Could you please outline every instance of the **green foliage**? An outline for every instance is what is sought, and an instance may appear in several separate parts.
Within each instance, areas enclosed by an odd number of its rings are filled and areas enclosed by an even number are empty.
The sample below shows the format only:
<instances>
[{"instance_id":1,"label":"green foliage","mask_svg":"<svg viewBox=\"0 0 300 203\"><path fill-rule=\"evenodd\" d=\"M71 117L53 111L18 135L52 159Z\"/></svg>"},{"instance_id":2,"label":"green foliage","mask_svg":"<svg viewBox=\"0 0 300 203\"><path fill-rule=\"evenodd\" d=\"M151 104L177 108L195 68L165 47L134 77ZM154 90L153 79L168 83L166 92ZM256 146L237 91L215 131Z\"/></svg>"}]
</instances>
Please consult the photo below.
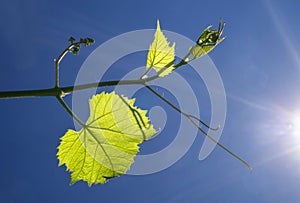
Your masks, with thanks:
<instances>
[{"instance_id":1,"label":"green foliage","mask_svg":"<svg viewBox=\"0 0 300 203\"><path fill-rule=\"evenodd\" d=\"M104 183L109 179L119 176L127 172L134 161L135 156L139 151L139 144L155 135L156 132L146 115L147 111L134 106L135 99L131 99L115 94L115 92L109 93L102 92L101 94L95 95L89 100L90 111L90 115L85 124L77 117L64 101L63 97L75 90L78 86L60 87L59 82L59 64L68 52L78 54L82 45L88 46L96 42L90 38L81 38L76 42L75 38L71 37L69 39L70 44L59 56L55 62L55 84L54 88L50 89L4 92L0 92L0 98L9 98L33 96L54 96L71 116L83 127L80 131L68 130L61 139L57 154L59 161L59 166L66 165L67 170L71 172L71 184L81 180L86 181L90 187L93 184ZM157 21L157 27L153 41L149 48L146 66L146 71L139 79L123 81L110 81L102 82L98 83L98 87L118 85L118 82L123 82L123 85L128 84L138 84L142 85L159 98L175 110L184 116L197 128L206 136L231 155L247 166L251 171L252 169L248 163L225 147L206 132L197 122L199 122L207 128L213 130L218 130L218 128L212 128L199 118L184 112L162 96L146 83L159 77L163 77L169 74L174 70L188 63L193 60L206 54L215 48L224 38L220 37L223 31L225 24L220 21L218 30L210 30L211 26L207 27L200 36L195 46L191 47L186 56L178 63L174 65L175 55L175 42L171 47L161 30L159 21ZM80 89L95 88L95 83L80 85ZM149 78L145 77L152 67L158 74ZM190 55L193 59L189 59Z\"/></svg>"},{"instance_id":2,"label":"green foliage","mask_svg":"<svg viewBox=\"0 0 300 203\"><path fill-rule=\"evenodd\" d=\"M165 76L172 72L174 68L173 66L175 55L175 43L170 47L166 37L164 35L161 31L159 21L157 21L157 27L155 35L154 40L151 45L148 52L147 62L146 66L147 70L153 67L155 70L159 75L161 77Z\"/></svg>"},{"instance_id":3,"label":"green foliage","mask_svg":"<svg viewBox=\"0 0 300 203\"><path fill-rule=\"evenodd\" d=\"M128 170L134 161L134 157L139 151L139 144L153 136L156 132L146 116L147 111L138 108L134 106L135 99L130 100L123 96L119 96L113 92L108 94L103 92L95 96L89 101L90 109L90 116L84 125L67 106L62 99L58 99L70 114L82 127L81 131L68 130L62 138L58 150L57 156L59 160L59 166L66 164L67 170L71 171L71 184L81 180L86 181L89 186L99 183L103 184L109 179L122 175ZM192 60L200 57L206 54L215 48L224 38L220 38L224 28L224 24L220 21L218 30L210 30L211 26L207 27L200 36L195 46L191 47L186 57L178 64L174 66L175 54L175 42L171 47L161 30L159 21L157 21L157 27L154 38L148 52L146 67L146 72L141 79L153 68L157 73L155 77L163 77L171 73L174 69L186 64L190 61L187 57L192 55ZM139 83L146 86L149 90L187 118L202 132L213 141L228 152L246 165L252 170L250 166L242 159L230 151L207 134L193 119L197 120L207 127L213 129L198 118L182 111L156 92L143 81ZM72 36L69 40L71 44L66 50L77 55L82 45L88 46L96 41L90 38L81 38L77 43Z\"/></svg>"},{"instance_id":4,"label":"green foliage","mask_svg":"<svg viewBox=\"0 0 300 203\"><path fill-rule=\"evenodd\" d=\"M220 37L223 31L225 24L226 23L222 23L222 18L219 23L219 27L218 30L211 30L209 29L213 26L208 26L202 33L198 39L196 45L191 47L190 50L190 52L194 59L198 58L208 53L212 50L221 42L225 39L224 37L222 38Z\"/></svg>"},{"instance_id":5,"label":"green foliage","mask_svg":"<svg viewBox=\"0 0 300 203\"><path fill-rule=\"evenodd\" d=\"M79 180L83 180L87 182L89 186L94 183L104 183L109 179L120 175L126 172L134 161L133 158L139 151L138 144L152 137L156 132L151 124L149 124L149 120L146 115L147 111L138 108L134 106L135 99L130 100L123 96L119 96L113 92L108 94L103 92L100 94L96 95L89 101L90 109L90 115L84 127L78 132L69 129L66 134L61 138L61 142L58 148L57 156L59 160L59 166L65 164L68 170L72 172L71 177L71 185Z\"/></svg>"}]
</instances>

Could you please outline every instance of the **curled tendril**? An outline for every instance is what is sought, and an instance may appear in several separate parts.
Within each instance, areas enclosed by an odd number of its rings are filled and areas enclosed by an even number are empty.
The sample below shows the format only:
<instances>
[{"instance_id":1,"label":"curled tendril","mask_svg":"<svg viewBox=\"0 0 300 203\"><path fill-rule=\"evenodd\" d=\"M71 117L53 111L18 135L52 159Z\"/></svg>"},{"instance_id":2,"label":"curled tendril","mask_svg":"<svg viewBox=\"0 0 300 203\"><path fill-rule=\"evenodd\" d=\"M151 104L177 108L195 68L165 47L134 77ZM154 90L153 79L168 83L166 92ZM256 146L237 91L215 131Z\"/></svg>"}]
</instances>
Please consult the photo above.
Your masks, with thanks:
<instances>
[{"instance_id":1,"label":"curled tendril","mask_svg":"<svg viewBox=\"0 0 300 203\"><path fill-rule=\"evenodd\" d=\"M81 46L83 43L85 46L89 46L95 43L95 40L91 38L79 38L81 39L77 42L75 42L75 38L71 37L70 37L68 41L69 41L71 45L70 46L69 52L70 52L76 55L79 53Z\"/></svg>"}]
</instances>

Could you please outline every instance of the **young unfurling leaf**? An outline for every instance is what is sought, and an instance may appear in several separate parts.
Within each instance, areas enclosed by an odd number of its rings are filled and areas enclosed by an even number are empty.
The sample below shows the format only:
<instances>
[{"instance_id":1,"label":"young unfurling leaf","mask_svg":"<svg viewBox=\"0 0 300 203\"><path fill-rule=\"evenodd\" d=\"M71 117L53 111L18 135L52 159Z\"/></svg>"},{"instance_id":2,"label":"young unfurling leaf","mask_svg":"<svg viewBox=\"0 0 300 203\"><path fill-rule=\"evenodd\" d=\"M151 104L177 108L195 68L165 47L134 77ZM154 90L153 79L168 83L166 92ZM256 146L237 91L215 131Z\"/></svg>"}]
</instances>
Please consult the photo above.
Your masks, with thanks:
<instances>
[{"instance_id":1,"label":"young unfurling leaf","mask_svg":"<svg viewBox=\"0 0 300 203\"><path fill-rule=\"evenodd\" d=\"M223 37L222 39L221 36L224 29L225 23L222 23L222 19L221 18L219 25L218 30L211 30L209 29L213 26L208 26L202 33L198 39L195 46L193 46L190 48L190 52L194 59L198 58L208 53L212 50L221 42L226 38Z\"/></svg>"},{"instance_id":2,"label":"young unfurling leaf","mask_svg":"<svg viewBox=\"0 0 300 203\"><path fill-rule=\"evenodd\" d=\"M133 162L134 157L139 151L139 144L153 136L156 132L146 116L147 111L138 108L134 106L135 99L130 100L123 96L116 95L114 92L110 93L103 93L94 96L90 101L90 116L87 121L85 127L79 131L68 130L65 135L61 138L61 142L58 148L57 156L59 160L59 166L65 164L68 170L72 172L71 177L71 185L79 180L87 181L88 185L100 183L104 183L109 179L124 174L130 167Z\"/></svg>"},{"instance_id":3,"label":"young unfurling leaf","mask_svg":"<svg viewBox=\"0 0 300 203\"><path fill-rule=\"evenodd\" d=\"M171 46L169 46L169 43L163 33L161 32L160 25L159 21L157 21L157 27L155 35L154 40L151 45L148 52L147 62L146 66L147 70L153 67L160 77L167 75L172 72L173 68L173 64L175 56L175 43Z\"/></svg>"}]
</instances>

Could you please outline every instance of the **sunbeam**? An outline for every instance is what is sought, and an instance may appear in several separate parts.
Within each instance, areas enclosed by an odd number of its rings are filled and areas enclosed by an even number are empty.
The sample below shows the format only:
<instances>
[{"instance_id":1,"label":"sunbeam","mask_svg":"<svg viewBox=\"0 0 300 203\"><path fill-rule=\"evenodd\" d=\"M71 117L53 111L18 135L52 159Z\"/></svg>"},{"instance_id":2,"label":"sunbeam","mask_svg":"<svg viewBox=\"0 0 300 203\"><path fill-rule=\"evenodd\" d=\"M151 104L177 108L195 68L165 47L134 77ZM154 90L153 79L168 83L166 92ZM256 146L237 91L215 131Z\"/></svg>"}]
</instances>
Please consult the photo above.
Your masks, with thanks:
<instances>
[{"instance_id":1,"label":"sunbeam","mask_svg":"<svg viewBox=\"0 0 300 203\"><path fill-rule=\"evenodd\" d=\"M294 60L299 73L300 73L300 57L298 54L298 52L294 46L291 40L289 35L286 31L285 27L283 26L283 22L279 18L278 12L276 12L276 11L270 0L265 0L266 6L272 19L274 24L278 31L284 43L291 55L293 59Z\"/></svg>"}]
</instances>

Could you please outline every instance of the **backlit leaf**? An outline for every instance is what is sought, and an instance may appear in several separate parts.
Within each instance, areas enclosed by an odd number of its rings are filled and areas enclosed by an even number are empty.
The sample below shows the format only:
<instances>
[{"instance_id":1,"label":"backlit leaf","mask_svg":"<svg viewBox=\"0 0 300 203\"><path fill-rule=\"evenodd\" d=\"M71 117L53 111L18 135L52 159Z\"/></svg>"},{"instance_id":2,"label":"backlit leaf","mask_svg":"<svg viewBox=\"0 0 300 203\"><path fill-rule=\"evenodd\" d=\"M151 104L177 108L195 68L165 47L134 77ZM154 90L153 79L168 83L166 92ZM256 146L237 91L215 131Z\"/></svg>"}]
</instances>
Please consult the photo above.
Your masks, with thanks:
<instances>
[{"instance_id":1,"label":"backlit leaf","mask_svg":"<svg viewBox=\"0 0 300 203\"><path fill-rule=\"evenodd\" d=\"M153 67L160 77L162 77L169 74L174 69L173 64L174 59L175 55L175 43L171 46L169 46L169 43L163 33L161 32L160 25L159 21L157 21L157 27L155 35L154 40L150 46L148 53L146 68L148 69L152 67Z\"/></svg>"},{"instance_id":2,"label":"backlit leaf","mask_svg":"<svg viewBox=\"0 0 300 203\"><path fill-rule=\"evenodd\" d=\"M104 183L109 179L123 174L128 170L134 161L134 157L139 151L139 144L153 136L156 132L151 124L149 124L149 120L146 115L147 111L138 108L134 106L135 99L130 100L123 96L120 96L114 93L103 93L96 95L89 101L90 109L90 116L87 121L85 127L79 131L69 130L66 133L61 139L57 154L59 161L59 166L65 164L68 170L72 172L71 177L71 185L77 181L82 180L87 182L89 186L94 183Z\"/></svg>"}]
</instances>

